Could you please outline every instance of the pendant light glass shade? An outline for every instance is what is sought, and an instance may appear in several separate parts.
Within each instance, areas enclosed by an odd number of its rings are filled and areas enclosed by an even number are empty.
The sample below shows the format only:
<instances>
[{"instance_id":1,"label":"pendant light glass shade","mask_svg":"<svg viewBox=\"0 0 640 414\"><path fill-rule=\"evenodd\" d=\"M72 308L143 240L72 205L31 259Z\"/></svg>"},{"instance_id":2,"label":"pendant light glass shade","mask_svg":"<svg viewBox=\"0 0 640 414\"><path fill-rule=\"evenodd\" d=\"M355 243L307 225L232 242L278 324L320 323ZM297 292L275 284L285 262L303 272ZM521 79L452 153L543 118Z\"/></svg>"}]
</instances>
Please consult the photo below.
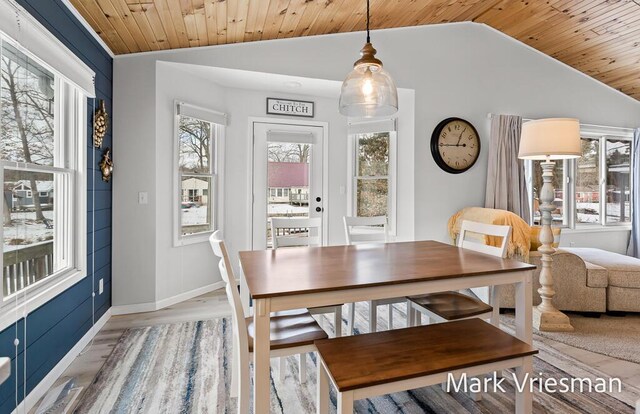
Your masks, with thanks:
<instances>
[{"instance_id":1,"label":"pendant light glass shade","mask_svg":"<svg viewBox=\"0 0 640 414\"><path fill-rule=\"evenodd\" d=\"M392 115L398 111L398 102L397 89L395 84L389 73L380 66L363 64L357 66L351 71L342 84L339 106L339 110L341 114L351 117L362 117L366 118Z\"/></svg>"},{"instance_id":2,"label":"pendant light glass shade","mask_svg":"<svg viewBox=\"0 0 640 414\"><path fill-rule=\"evenodd\" d=\"M362 118L389 116L397 112L398 108L398 97L395 83L387 71L383 69L382 62L375 57L376 51L370 42L369 31L369 1L367 1L367 42L360 52L361 58L354 63L354 67L342 84L339 106L340 113L349 117Z\"/></svg>"}]
</instances>

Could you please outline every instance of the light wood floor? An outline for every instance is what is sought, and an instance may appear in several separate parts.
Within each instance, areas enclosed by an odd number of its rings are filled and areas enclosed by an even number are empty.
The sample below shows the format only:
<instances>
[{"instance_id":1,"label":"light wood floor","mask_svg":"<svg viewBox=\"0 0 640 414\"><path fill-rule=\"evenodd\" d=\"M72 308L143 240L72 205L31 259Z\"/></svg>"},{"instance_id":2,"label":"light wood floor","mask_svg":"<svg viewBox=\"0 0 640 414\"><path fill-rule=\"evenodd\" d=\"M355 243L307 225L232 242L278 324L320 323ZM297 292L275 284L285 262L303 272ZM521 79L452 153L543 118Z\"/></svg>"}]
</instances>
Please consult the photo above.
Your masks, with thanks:
<instances>
[{"instance_id":1,"label":"light wood floor","mask_svg":"<svg viewBox=\"0 0 640 414\"><path fill-rule=\"evenodd\" d=\"M231 315L231 310L223 290L218 290L158 311L118 316L112 316L96 336L93 342L88 345L56 382L55 386L75 377L76 386L81 386L84 390L91 383L125 330L131 328L210 319L215 317ZM640 387L640 364L625 361L573 347L555 341L552 346L560 351L602 371L611 376L620 378L625 385ZM35 413L37 406L30 412Z\"/></svg>"}]
</instances>

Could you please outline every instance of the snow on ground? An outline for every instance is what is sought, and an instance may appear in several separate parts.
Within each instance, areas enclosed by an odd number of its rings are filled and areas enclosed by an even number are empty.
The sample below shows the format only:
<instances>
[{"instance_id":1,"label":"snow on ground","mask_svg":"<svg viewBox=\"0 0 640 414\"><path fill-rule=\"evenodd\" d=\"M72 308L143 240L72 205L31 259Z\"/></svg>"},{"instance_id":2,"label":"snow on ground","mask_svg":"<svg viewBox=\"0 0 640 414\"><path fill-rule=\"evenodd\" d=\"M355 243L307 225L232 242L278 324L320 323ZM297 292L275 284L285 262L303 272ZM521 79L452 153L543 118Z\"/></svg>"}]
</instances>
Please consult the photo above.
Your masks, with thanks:
<instances>
[{"instance_id":1,"label":"snow on ground","mask_svg":"<svg viewBox=\"0 0 640 414\"><path fill-rule=\"evenodd\" d=\"M208 206L196 206L188 209L182 208L182 225L188 226L189 225L195 225L204 224L208 222Z\"/></svg>"},{"instance_id":2,"label":"snow on ground","mask_svg":"<svg viewBox=\"0 0 640 414\"><path fill-rule=\"evenodd\" d=\"M196 206L189 208L184 208L181 210L182 214L182 224L186 226L203 224L207 222L208 206ZM277 215L285 215L289 214L293 215L308 214L309 210L308 206L295 206L287 204L268 204L268 216Z\"/></svg>"},{"instance_id":3,"label":"snow on ground","mask_svg":"<svg viewBox=\"0 0 640 414\"><path fill-rule=\"evenodd\" d=\"M295 214L295 215L304 214L308 214L309 210L309 206L298 206L281 203L268 204L268 216L274 215Z\"/></svg>"},{"instance_id":4,"label":"snow on ground","mask_svg":"<svg viewBox=\"0 0 640 414\"><path fill-rule=\"evenodd\" d=\"M45 223L36 223L35 220L36 215L35 212L11 212L12 226L3 226L3 236L4 240L3 247L3 252L13 251L27 246L31 244L47 240L53 238L54 229L47 229ZM54 212L51 210L43 211L43 215L53 223ZM19 239L24 240L20 245L15 245L9 244L11 240Z\"/></svg>"},{"instance_id":5,"label":"snow on ground","mask_svg":"<svg viewBox=\"0 0 640 414\"><path fill-rule=\"evenodd\" d=\"M600 219L599 212L600 207L599 203L585 203L579 202L575 204L578 211L577 217L578 223L598 223ZM606 208L607 219L611 222L620 221L620 203L607 203ZM625 217L630 221L630 204L626 202L625 209Z\"/></svg>"}]
</instances>

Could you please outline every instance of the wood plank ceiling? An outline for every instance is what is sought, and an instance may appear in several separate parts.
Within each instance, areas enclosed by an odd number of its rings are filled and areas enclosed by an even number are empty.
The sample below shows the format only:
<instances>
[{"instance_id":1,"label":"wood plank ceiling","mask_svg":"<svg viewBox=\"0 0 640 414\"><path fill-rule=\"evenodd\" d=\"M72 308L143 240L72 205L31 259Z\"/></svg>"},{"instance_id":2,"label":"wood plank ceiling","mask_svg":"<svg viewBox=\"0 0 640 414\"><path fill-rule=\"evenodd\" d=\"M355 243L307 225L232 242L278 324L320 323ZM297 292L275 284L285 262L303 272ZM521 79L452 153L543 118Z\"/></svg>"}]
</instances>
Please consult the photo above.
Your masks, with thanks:
<instances>
[{"instance_id":1,"label":"wood plank ceiling","mask_svg":"<svg viewBox=\"0 0 640 414\"><path fill-rule=\"evenodd\" d=\"M640 100L640 0L371 0L372 29L411 26L448 22L471 21L487 24L635 98ZM71 2L116 54L223 44L364 30L365 0L71 0Z\"/></svg>"}]
</instances>

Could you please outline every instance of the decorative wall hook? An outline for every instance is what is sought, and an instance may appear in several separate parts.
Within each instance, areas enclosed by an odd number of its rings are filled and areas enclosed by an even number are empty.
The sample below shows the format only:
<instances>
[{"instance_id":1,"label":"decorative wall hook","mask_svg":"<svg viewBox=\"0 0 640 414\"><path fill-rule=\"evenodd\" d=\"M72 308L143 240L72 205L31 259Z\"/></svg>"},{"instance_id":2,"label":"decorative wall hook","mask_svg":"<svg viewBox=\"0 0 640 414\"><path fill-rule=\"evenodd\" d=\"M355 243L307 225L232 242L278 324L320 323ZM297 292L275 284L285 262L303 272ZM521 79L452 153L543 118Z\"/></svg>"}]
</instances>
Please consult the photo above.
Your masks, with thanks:
<instances>
[{"instance_id":1,"label":"decorative wall hook","mask_svg":"<svg viewBox=\"0 0 640 414\"><path fill-rule=\"evenodd\" d=\"M101 148L103 140L106 134L108 126L109 117L106 111L106 108L104 100L100 100L99 106L94 115L93 129L93 133L94 147Z\"/></svg>"},{"instance_id":2,"label":"decorative wall hook","mask_svg":"<svg viewBox=\"0 0 640 414\"><path fill-rule=\"evenodd\" d=\"M110 148L108 146L104 152L101 160L99 164L100 169L102 173L102 181L109 182L112 175L113 169L113 162L111 158L110 152Z\"/></svg>"}]
</instances>

